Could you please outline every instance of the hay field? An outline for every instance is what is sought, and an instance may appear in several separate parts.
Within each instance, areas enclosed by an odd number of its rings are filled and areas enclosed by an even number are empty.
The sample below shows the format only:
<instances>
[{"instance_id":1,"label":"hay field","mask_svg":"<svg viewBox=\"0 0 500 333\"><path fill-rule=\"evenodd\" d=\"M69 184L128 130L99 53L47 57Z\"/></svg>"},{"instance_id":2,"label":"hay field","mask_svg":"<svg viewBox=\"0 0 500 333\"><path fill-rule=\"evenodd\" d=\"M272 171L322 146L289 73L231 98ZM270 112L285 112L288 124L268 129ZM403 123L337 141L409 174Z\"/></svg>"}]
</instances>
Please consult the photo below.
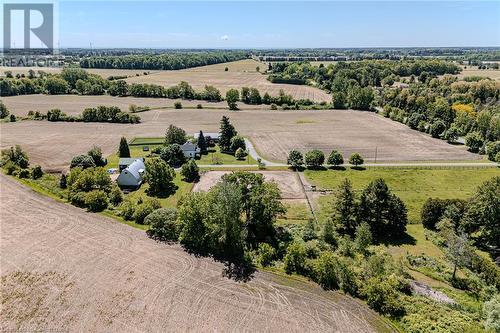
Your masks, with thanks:
<instances>
[{"instance_id":1,"label":"hay field","mask_svg":"<svg viewBox=\"0 0 500 333\"><path fill-rule=\"evenodd\" d=\"M256 66L260 66L261 71L266 70L266 64L249 59L234 62L187 69L175 71L159 71L146 76L132 77L125 80L129 83L151 83L166 86L166 87L176 85L181 81L185 81L189 83L197 90L202 90L205 85L212 85L219 89L224 94L229 89L234 88L239 90L244 86L257 88L262 95L266 92L272 95L278 95L280 88L297 99L304 98L308 98L314 101L319 102L323 101L330 102L331 96L325 92L317 88L302 85L280 84L274 84L268 81L266 75L256 72ZM224 71L225 67L228 67L228 72Z\"/></svg>"},{"instance_id":2,"label":"hay field","mask_svg":"<svg viewBox=\"0 0 500 333\"><path fill-rule=\"evenodd\" d=\"M457 75L457 77L462 78L470 76L488 77L494 80L500 80L500 70L489 69L481 70L478 69L477 66L467 66L467 68L462 68L462 72L461 73Z\"/></svg>"},{"instance_id":3,"label":"hay field","mask_svg":"<svg viewBox=\"0 0 500 333\"><path fill-rule=\"evenodd\" d=\"M410 129L406 126L369 112L341 110L309 111L281 111L261 110L231 111L216 109L184 109L180 110L165 109L141 112L142 124L77 123L38 121L21 121L14 123L0 123L0 147L4 148L16 144L22 145L29 153L33 163L38 163L46 168L56 170L66 167L73 156L87 151L94 145L100 146L105 155L112 154L117 148L121 136L125 136L129 139L136 137L162 137L169 124L174 124L183 128L190 134L203 130L205 132L218 132L221 116L228 115L240 134L249 138L263 157L272 160L285 162L289 151L295 148L304 151L321 148L328 155L332 149L340 150L346 158L354 152L358 152L364 156L366 162L374 161L376 153L378 162L413 161L432 161L473 160L480 159L479 155L467 152L463 146L455 146Z\"/></svg>"},{"instance_id":4,"label":"hay field","mask_svg":"<svg viewBox=\"0 0 500 333\"><path fill-rule=\"evenodd\" d=\"M169 245L148 239L144 232L106 218L37 194L7 176L1 175L0 221L2 232L0 236L1 263L0 296L2 311L0 331L134 332L160 332L175 331L220 332L233 331L344 332L351 333L392 331L378 315L361 302L340 293L325 291L312 283L264 272L256 272L249 282L237 282L222 275L225 266L208 258L200 258L187 253L178 245Z\"/></svg>"}]
</instances>

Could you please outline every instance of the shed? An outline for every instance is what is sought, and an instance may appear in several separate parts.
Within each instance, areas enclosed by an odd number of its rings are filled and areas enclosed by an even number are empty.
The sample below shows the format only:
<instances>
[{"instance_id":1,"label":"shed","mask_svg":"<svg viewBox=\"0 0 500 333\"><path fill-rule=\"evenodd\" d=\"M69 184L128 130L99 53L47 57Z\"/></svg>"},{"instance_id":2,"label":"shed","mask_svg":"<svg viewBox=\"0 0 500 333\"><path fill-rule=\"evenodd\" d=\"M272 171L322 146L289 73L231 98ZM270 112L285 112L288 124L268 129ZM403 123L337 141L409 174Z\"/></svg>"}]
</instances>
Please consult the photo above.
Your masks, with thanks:
<instances>
[{"instance_id":1,"label":"shed","mask_svg":"<svg viewBox=\"0 0 500 333\"><path fill-rule=\"evenodd\" d=\"M129 165L129 166L122 170L120 174L117 179L117 182L120 187L127 188L138 188L142 183L142 177L145 171L145 166L142 160L136 158L136 160Z\"/></svg>"},{"instance_id":2,"label":"shed","mask_svg":"<svg viewBox=\"0 0 500 333\"><path fill-rule=\"evenodd\" d=\"M216 132L212 133L203 133L203 137L204 136L206 141L212 141L215 143L217 143L219 141L220 137L220 133L215 133ZM194 133L193 136L196 139L198 139L199 135L199 133Z\"/></svg>"},{"instance_id":3,"label":"shed","mask_svg":"<svg viewBox=\"0 0 500 333\"><path fill-rule=\"evenodd\" d=\"M120 158L119 161L119 170L120 172L126 168L134 162L134 161L139 160L143 162L144 164L144 158L140 157L136 157L134 158Z\"/></svg>"},{"instance_id":4,"label":"shed","mask_svg":"<svg viewBox=\"0 0 500 333\"><path fill-rule=\"evenodd\" d=\"M188 141L189 142L187 142L180 146L182 151L183 151L185 157L188 158L195 158L196 154L200 154L200 150L197 146L197 145L192 143Z\"/></svg>"}]
</instances>

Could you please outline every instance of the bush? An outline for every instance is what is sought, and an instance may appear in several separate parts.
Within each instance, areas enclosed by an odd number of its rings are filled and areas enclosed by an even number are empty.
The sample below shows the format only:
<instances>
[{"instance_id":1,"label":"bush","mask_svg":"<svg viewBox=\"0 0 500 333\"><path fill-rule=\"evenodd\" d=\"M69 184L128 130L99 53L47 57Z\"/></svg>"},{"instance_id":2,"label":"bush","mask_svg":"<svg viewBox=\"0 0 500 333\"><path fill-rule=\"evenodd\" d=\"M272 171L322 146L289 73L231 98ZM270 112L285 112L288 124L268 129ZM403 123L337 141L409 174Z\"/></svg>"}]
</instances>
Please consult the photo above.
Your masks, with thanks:
<instances>
[{"instance_id":1,"label":"bush","mask_svg":"<svg viewBox=\"0 0 500 333\"><path fill-rule=\"evenodd\" d=\"M17 174L18 177L21 178L28 178L30 177L30 173L28 169L20 169Z\"/></svg>"},{"instance_id":2,"label":"bush","mask_svg":"<svg viewBox=\"0 0 500 333\"><path fill-rule=\"evenodd\" d=\"M486 329L492 330L494 332L500 332L500 294L498 294L487 302L484 303L483 311L485 315L485 320L484 324Z\"/></svg>"},{"instance_id":3,"label":"bush","mask_svg":"<svg viewBox=\"0 0 500 333\"><path fill-rule=\"evenodd\" d=\"M317 168L323 165L325 158L324 154L322 151L318 150L314 150L307 152L305 156L305 164L309 167L313 168Z\"/></svg>"},{"instance_id":4,"label":"bush","mask_svg":"<svg viewBox=\"0 0 500 333\"><path fill-rule=\"evenodd\" d=\"M246 146L244 138L242 136L236 135L237 136L233 136L230 141L230 148L231 152L234 152L240 148L243 150L246 150Z\"/></svg>"},{"instance_id":5,"label":"bush","mask_svg":"<svg viewBox=\"0 0 500 333\"><path fill-rule=\"evenodd\" d=\"M430 128L430 132L431 136L435 138L439 138L444 132L446 130L446 126L444 122L439 120L431 124Z\"/></svg>"},{"instance_id":6,"label":"bush","mask_svg":"<svg viewBox=\"0 0 500 333\"><path fill-rule=\"evenodd\" d=\"M96 166L94 160L91 156L87 155L76 155L71 161L70 168L80 167L80 168L84 169Z\"/></svg>"},{"instance_id":7,"label":"bush","mask_svg":"<svg viewBox=\"0 0 500 333\"><path fill-rule=\"evenodd\" d=\"M307 254L306 249L303 243L295 242L287 247L286 253L284 259L284 269L287 274L298 273L298 274L307 275L308 269L306 263Z\"/></svg>"},{"instance_id":8,"label":"bush","mask_svg":"<svg viewBox=\"0 0 500 333\"><path fill-rule=\"evenodd\" d=\"M108 204L108 198L106 192L105 192L101 190L95 190L87 193L86 192L85 199L85 205L88 209L89 211L94 212L98 212L102 211L107 208Z\"/></svg>"},{"instance_id":9,"label":"bush","mask_svg":"<svg viewBox=\"0 0 500 333\"><path fill-rule=\"evenodd\" d=\"M182 109L182 103L180 102L175 102L174 104L174 108L177 109Z\"/></svg>"},{"instance_id":10,"label":"bush","mask_svg":"<svg viewBox=\"0 0 500 333\"><path fill-rule=\"evenodd\" d=\"M491 142L487 144L487 146L486 151L488 155L488 159L492 161L499 162L497 159L497 156L500 151L500 141L494 141L496 142Z\"/></svg>"},{"instance_id":11,"label":"bush","mask_svg":"<svg viewBox=\"0 0 500 333\"><path fill-rule=\"evenodd\" d=\"M364 164L364 160L360 154L358 153L354 153L350 156L349 160L349 164L350 164L356 167L360 165Z\"/></svg>"},{"instance_id":12,"label":"bush","mask_svg":"<svg viewBox=\"0 0 500 333\"><path fill-rule=\"evenodd\" d=\"M149 200L147 201L142 203L137 206L133 214L133 220L138 224L144 224L145 218L151 213L155 210L161 208L159 201L155 200Z\"/></svg>"},{"instance_id":13,"label":"bush","mask_svg":"<svg viewBox=\"0 0 500 333\"><path fill-rule=\"evenodd\" d=\"M37 165L33 167L31 171L31 175L32 179L36 180L37 179L41 178L43 176L43 172L41 166L39 165Z\"/></svg>"},{"instance_id":14,"label":"bush","mask_svg":"<svg viewBox=\"0 0 500 333\"><path fill-rule=\"evenodd\" d=\"M235 156L237 160L242 160L246 157L246 153L245 150L240 147L240 148L237 149L235 153Z\"/></svg>"},{"instance_id":15,"label":"bush","mask_svg":"<svg viewBox=\"0 0 500 333\"><path fill-rule=\"evenodd\" d=\"M319 258L315 263L315 276L316 280L324 289L333 290L339 289L340 282L339 279L337 269L339 265L339 257L331 251L324 251Z\"/></svg>"},{"instance_id":16,"label":"bush","mask_svg":"<svg viewBox=\"0 0 500 333\"><path fill-rule=\"evenodd\" d=\"M7 175L12 175L17 172L18 168L18 166L11 161L9 159L3 166L3 167L6 171Z\"/></svg>"},{"instance_id":17,"label":"bush","mask_svg":"<svg viewBox=\"0 0 500 333\"><path fill-rule=\"evenodd\" d=\"M270 266L276 257L276 250L270 245L266 243L260 243L258 247L257 254L258 252L257 259L258 263L262 266L265 267Z\"/></svg>"},{"instance_id":18,"label":"bush","mask_svg":"<svg viewBox=\"0 0 500 333\"><path fill-rule=\"evenodd\" d=\"M91 147L93 148L86 154L89 156L93 159L95 166L102 166L106 165L106 163L105 159L102 158L102 152L100 148L96 146Z\"/></svg>"},{"instance_id":19,"label":"bush","mask_svg":"<svg viewBox=\"0 0 500 333\"><path fill-rule=\"evenodd\" d=\"M146 233L151 237L157 239L171 241L177 241L179 236L179 232L177 224L177 210L170 208L162 208L155 210L146 217L143 224L150 225L150 229Z\"/></svg>"},{"instance_id":20,"label":"bush","mask_svg":"<svg viewBox=\"0 0 500 333\"><path fill-rule=\"evenodd\" d=\"M299 151L295 150L291 150L289 153L287 161L287 164L291 166L295 170L300 168L304 163L304 159L302 153Z\"/></svg>"},{"instance_id":21,"label":"bush","mask_svg":"<svg viewBox=\"0 0 500 333\"><path fill-rule=\"evenodd\" d=\"M9 115L10 113L6 106L5 105L1 100L0 102L0 119L3 119Z\"/></svg>"},{"instance_id":22,"label":"bush","mask_svg":"<svg viewBox=\"0 0 500 333\"><path fill-rule=\"evenodd\" d=\"M366 281L362 289L362 294L371 308L381 313L395 317L404 313L404 308L399 299L399 295L397 291L401 288L401 281L393 275L385 278L371 278Z\"/></svg>"},{"instance_id":23,"label":"bush","mask_svg":"<svg viewBox=\"0 0 500 333\"><path fill-rule=\"evenodd\" d=\"M199 179L199 168L196 163L193 159L190 159L187 163L182 166L181 170L181 174L187 182L191 182L195 181Z\"/></svg>"},{"instance_id":24,"label":"bush","mask_svg":"<svg viewBox=\"0 0 500 333\"><path fill-rule=\"evenodd\" d=\"M327 162L329 165L338 166L342 165L345 162L341 153L335 150L333 150L329 156Z\"/></svg>"},{"instance_id":25,"label":"bush","mask_svg":"<svg viewBox=\"0 0 500 333\"><path fill-rule=\"evenodd\" d=\"M278 108L276 104L272 103L271 106L271 110L277 110Z\"/></svg>"},{"instance_id":26,"label":"bush","mask_svg":"<svg viewBox=\"0 0 500 333\"><path fill-rule=\"evenodd\" d=\"M197 104L197 109L203 109L203 108L202 104Z\"/></svg>"},{"instance_id":27,"label":"bush","mask_svg":"<svg viewBox=\"0 0 500 333\"><path fill-rule=\"evenodd\" d=\"M135 207L137 206L130 201L128 200L122 202L119 207L119 215L124 219L128 221L133 219L133 216L135 212Z\"/></svg>"},{"instance_id":28,"label":"bush","mask_svg":"<svg viewBox=\"0 0 500 333\"><path fill-rule=\"evenodd\" d=\"M483 138L479 132L471 132L466 135L465 140L465 144L469 149L469 151L476 153L481 149L484 143L484 139Z\"/></svg>"},{"instance_id":29,"label":"bush","mask_svg":"<svg viewBox=\"0 0 500 333\"><path fill-rule=\"evenodd\" d=\"M123 200L123 194L119 187L115 184L116 185L113 185L112 189L109 195L109 199L110 203L114 206L118 206Z\"/></svg>"},{"instance_id":30,"label":"bush","mask_svg":"<svg viewBox=\"0 0 500 333\"><path fill-rule=\"evenodd\" d=\"M13 114L11 114L9 119L11 123L12 122L16 122L17 120L16 116Z\"/></svg>"},{"instance_id":31,"label":"bush","mask_svg":"<svg viewBox=\"0 0 500 333\"><path fill-rule=\"evenodd\" d=\"M64 173L62 174L61 175L59 183L59 187L62 189L66 189L67 187L67 178L65 174Z\"/></svg>"}]
</instances>

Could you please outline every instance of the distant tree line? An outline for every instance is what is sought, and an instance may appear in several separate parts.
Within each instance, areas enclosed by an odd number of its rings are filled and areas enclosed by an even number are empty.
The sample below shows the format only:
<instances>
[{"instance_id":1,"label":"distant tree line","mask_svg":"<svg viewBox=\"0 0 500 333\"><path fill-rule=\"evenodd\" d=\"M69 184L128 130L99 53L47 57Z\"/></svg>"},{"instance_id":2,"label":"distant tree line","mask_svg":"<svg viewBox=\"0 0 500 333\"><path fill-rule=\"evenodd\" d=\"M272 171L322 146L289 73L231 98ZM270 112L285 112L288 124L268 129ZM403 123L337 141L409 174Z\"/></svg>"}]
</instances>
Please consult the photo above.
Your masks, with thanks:
<instances>
[{"instance_id":1,"label":"distant tree line","mask_svg":"<svg viewBox=\"0 0 500 333\"><path fill-rule=\"evenodd\" d=\"M154 70L176 70L234 61L249 58L249 53L242 51L213 51L211 52L185 53L165 54L145 54L113 56L96 56L86 57L80 60L80 67L85 68L129 69Z\"/></svg>"}]
</instances>

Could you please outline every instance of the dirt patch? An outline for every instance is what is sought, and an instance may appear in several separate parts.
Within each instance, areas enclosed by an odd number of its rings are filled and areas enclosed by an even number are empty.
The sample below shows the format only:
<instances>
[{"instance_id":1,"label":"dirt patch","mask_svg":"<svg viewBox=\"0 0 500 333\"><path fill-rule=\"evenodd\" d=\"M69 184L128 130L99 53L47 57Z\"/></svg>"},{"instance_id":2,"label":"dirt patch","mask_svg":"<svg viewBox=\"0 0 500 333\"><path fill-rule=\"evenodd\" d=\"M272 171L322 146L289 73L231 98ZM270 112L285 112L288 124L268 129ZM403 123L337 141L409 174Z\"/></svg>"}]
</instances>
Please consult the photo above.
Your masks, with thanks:
<instances>
[{"instance_id":1,"label":"dirt patch","mask_svg":"<svg viewBox=\"0 0 500 333\"><path fill-rule=\"evenodd\" d=\"M241 283L222 277L223 265L208 258L200 258L187 254L182 248L152 241L143 232L112 220L41 196L2 175L0 179L1 188L0 213L1 232L0 239L2 278L2 292L19 301L33 296L15 296L16 290L25 295L32 289L42 296L37 311L37 304L27 303L23 312L30 313L29 317L17 318L2 316L2 327L28 331L34 323L44 323L44 317L51 324L50 328L68 331L103 332L228 331L282 331L387 332L391 330L378 315L361 302L339 293L324 291L315 285L258 271L250 282ZM30 287L15 275L22 272L42 281ZM44 272L55 272L54 278L39 278ZM9 302L9 313L17 312L15 302ZM61 286L48 291L46 285ZM57 297L63 293L62 301ZM64 289L68 283L74 284Z\"/></svg>"},{"instance_id":2,"label":"dirt patch","mask_svg":"<svg viewBox=\"0 0 500 333\"><path fill-rule=\"evenodd\" d=\"M296 202L303 202L305 195L298 179L296 173L284 171L261 171L257 172L264 176L265 181L274 182L277 184L281 192L282 198L286 200L300 200ZM199 182L193 187L193 191L207 191L219 182L224 174L231 173L228 171L210 171L202 174Z\"/></svg>"}]
</instances>

